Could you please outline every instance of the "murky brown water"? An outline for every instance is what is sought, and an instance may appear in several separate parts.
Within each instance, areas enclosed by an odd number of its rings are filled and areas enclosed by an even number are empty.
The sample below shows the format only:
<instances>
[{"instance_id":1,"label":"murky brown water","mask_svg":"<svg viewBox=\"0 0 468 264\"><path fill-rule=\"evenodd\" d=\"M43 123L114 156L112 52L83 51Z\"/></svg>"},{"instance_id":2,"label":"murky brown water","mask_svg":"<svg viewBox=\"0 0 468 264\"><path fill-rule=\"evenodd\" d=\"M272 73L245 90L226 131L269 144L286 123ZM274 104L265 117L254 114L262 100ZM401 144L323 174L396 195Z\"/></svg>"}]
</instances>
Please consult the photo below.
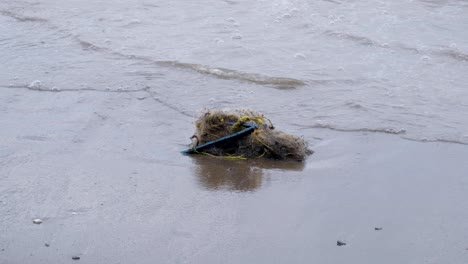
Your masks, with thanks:
<instances>
[{"instance_id":1,"label":"murky brown water","mask_svg":"<svg viewBox=\"0 0 468 264\"><path fill-rule=\"evenodd\" d=\"M466 1L215 1L64 1L5 1L0 2L0 203L0 263L65 263L80 255L80 263L438 263L468 263L467 195L468 113L468 5ZM315 152L305 163L252 160L224 160L180 155L192 134L194 117L201 108L251 107L266 114L280 130L305 137ZM40 225L32 224L35 217L44 220ZM348 243L338 248L337 240Z\"/></svg>"}]
</instances>

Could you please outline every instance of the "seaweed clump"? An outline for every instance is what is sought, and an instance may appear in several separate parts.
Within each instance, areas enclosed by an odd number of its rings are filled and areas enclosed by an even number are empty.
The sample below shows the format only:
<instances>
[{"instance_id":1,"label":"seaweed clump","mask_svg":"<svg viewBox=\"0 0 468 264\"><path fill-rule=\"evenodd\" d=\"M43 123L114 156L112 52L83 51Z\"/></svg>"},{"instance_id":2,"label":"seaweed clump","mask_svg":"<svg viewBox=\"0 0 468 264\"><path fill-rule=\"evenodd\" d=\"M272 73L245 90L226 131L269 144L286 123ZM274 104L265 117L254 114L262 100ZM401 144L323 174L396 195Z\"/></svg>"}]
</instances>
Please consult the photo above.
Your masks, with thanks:
<instances>
[{"instance_id":1,"label":"seaweed clump","mask_svg":"<svg viewBox=\"0 0 468 264\"><path fill-rule=\"evenodd\" d=\"M307 142L302 138L284 133L275 129L271 121L262 114L251 110L208 110L201 114L195 123L196 131L192 137L193 141L192 148L193 152L208 155L235 158L266 158L284 160L292 160L303 161L307 155L314 153L308 147ZM255 127L252 132L246 133L224 140L219 141L215 144L208 144L208 146L201 148L196 148L202 145L236 133L252 125Z\"/></svg>"}]
</instances>

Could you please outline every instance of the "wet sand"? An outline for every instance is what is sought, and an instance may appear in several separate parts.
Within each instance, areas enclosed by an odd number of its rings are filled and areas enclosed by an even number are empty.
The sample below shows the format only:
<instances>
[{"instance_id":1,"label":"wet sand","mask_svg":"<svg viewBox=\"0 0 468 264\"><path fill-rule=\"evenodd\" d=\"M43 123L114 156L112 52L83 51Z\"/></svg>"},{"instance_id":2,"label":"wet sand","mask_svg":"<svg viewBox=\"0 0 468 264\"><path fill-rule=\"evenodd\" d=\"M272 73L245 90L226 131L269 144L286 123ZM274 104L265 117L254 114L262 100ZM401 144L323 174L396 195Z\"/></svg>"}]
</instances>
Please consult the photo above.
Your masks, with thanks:
<instances>
[{"instance_id":1,"label":"wet sand","mask_svg":"<svg viewBox=\"0 0 468 264\"><path fill-rule=\"evenodd\" d=\"M147 99L141 100L134 93L99 93L91 91L56 93L21 89L1 89L2 107L0 138L0 263L68 263L77 255L82 263L364 263L466 263L468 256L468 206L467 147L459 144L414 142L384 133L342 132L316 128L304 128L296 131L310 141L315 152L305 163L269 162L260 160L240 161L220 160L202 156L184 156L179 153L192 130L191 118L181 115L175 116L170 108ZM32 223L35 218L43 219L42 225ZM345 242L346 246L337 246L337 240Z\"/></svg>"}]
</instances>

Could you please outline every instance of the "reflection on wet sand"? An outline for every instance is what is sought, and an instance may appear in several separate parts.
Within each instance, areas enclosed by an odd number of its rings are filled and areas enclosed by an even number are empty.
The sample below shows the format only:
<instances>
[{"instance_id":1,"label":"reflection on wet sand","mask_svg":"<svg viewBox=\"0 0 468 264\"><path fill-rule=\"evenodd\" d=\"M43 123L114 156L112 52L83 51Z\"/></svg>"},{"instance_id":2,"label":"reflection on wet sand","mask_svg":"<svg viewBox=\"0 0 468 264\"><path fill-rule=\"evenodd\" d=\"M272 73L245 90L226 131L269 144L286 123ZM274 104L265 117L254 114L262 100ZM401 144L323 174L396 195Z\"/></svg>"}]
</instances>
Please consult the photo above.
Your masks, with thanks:
<instances>
[{"instance_id":1,"label":"reflection on wet sand","mask_svg":"<svg viewBox=\"0 0 468 264\"><path fill-rule=\"evenodd\" d=\"M302 171L304 168L304 162L286 161L277 161L258 159L260 160L233 160L209 157L207 156L193 156L193 162L195 165L195 173L201 186L206 189L215 190L249 191L254 191L262 186L265 170L271 169L280 170L287 170Z\"/></svg>"}]
</instances>

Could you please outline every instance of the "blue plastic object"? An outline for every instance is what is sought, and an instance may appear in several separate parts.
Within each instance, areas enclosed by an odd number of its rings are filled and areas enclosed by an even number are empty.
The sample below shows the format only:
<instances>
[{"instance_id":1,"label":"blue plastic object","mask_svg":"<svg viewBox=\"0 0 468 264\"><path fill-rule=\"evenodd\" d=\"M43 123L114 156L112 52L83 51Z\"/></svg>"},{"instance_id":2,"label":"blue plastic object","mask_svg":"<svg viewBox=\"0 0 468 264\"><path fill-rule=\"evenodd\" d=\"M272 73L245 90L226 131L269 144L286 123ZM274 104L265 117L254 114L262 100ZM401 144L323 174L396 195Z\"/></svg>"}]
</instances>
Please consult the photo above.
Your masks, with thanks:
<instances>
[{"instance_id":1,"label":"blue plastic object","mask_svg":"<svg viewBox=\"0 0 468 264\"><path fill-rule=\"evenodd\" d=\"M195 147L193 148L181 151L181 153L186 154L195 154L199 152L208 147L213 146L218 143L233 139L235 138L244 136L253 132L253 130L257 127L255 123L245 123L241 125L246 128L238 132L220 138L206 143ZM231 125L234 123L228 123Z\"/></svg>"}]
</instances>

